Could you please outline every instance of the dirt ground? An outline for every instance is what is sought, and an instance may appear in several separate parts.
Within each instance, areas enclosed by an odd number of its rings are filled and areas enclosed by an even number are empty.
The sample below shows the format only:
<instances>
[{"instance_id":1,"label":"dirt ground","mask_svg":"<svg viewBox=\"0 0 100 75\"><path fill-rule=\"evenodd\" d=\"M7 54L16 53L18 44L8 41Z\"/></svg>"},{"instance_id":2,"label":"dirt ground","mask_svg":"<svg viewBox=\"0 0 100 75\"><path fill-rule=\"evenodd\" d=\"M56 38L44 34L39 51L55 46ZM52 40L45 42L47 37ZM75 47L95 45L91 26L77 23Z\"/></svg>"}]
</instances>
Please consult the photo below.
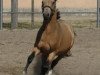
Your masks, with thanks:
<instances>
[{"instance_id":1,"label":"dirt ground","mask_svg":"<svg viewBox=\"0 0 100 75\"><path fill-rule=\"evenodd\" d=\"M72 49L72 56L70 57L63 58L58 64L55 68L54 70L57 75L100 75L100 29L98 28L75 28L75 30L77 34L75 41L75 43ZM25 66L26 60L28 56L31 52L31 47L32 49L35 40L36 32L37 34L37 29L33 30L22 29L18 29L12 30L4 29L0 31L0 75L22 75L22 71L24 66Z\"/></svg>"}]
</instances>

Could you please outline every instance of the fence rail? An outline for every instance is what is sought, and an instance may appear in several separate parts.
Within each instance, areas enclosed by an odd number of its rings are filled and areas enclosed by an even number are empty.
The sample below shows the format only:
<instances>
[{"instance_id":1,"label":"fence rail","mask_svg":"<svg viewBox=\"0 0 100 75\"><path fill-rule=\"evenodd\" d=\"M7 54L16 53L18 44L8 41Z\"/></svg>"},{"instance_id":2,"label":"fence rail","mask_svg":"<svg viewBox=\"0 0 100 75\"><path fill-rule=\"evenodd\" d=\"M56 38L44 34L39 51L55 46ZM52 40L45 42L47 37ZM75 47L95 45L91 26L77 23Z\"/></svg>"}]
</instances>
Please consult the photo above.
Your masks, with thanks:
<instances>
[{"instance_id":1,"label":"fence rail","mask_svg":"<svg viewBox=\"0 0 100 75\"><path fill-rule=\"evenodd\" d=\"M3 14L14 14L12 13L19 14L42 14L42 12L3 12ZM61 14L97 14L97 12L61 12Z\"/></svg>"},{"instance_id":2,"label":"fence rail","mask_svg":"<svg viewBox=\"0 0 100 75\"><path fill-rule=\"evenodd\" d=\"M11 12L3 12L3 0L0 0L0 31L2 29L3 25L3 14L11 14L11 27L12 29L16 28L18 24L17 25L18 21L18 14L31 14L31 25L34 25L33 22L34 24L34 0L31 0L31 11L29 12L18 12L18 0L11 0ZM32 26L32 27L33 27L34 26Z\"/></svg>"},{"instance_id":3,"label":"fence rail","mask_svg":"<svg viewBox=\"0 0 100 75\"><path fill-rule=\"evenodd\" d=\"M31 11L30 12L26 11L27 12L23 11L25 12L18 11L18 0L11 0L11 11L9 12L3 12L3 0L0 0L0 29L2 29L3 25L3 15L6 14L10 14L11 16L11 28L16 28L18 24L18 15L21 14L30 14L31 16L31 24L33 28L34 22L34 14L42 14L42 12L34 12L35 8L34 10L34 0L31 0L31 9L30 7ZM88 15L95 14L96 16L97 12L95 11L92 12L88 11L77 11L79 12L75 11L67 11L66 9L66 12L61 12L61 14L70 15L71 14L72 15L76 14L74 15L79 15L90 14Z\"/></svg>"}]
</instances>

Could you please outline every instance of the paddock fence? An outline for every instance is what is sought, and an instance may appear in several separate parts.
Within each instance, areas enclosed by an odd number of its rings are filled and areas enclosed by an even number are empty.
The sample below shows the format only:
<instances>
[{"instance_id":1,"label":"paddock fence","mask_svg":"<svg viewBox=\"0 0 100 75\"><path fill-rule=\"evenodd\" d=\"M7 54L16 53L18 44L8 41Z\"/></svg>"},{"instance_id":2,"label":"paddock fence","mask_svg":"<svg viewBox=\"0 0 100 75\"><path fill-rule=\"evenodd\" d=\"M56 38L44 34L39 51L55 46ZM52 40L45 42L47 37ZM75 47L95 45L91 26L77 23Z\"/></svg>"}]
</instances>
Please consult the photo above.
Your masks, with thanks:
<instances>
[{"instance_id":1,"label":"paddock fence","mask_svg":"<svg viewBox=\"0 0 100 75\"><path fill-rule=\"evenodd\" d=\"M29 28L31 29L40 27L42 24L43 19L42 16L41 10L34 8L34 0L30 0L31 2L31 7L29 9L25 8L21 9L23 8L18 8L18 1L20 0L11 0L11 7L12 8L8 9L3 8L3 0L0 0L0 29L7 28L9 28L14 29L19 27L20 28ZM97 9L93 8L95 9L90 9L86 8L84 9L80 8L82 9L68 8L60 8L59 10L61 14L61 18L67 21L68 22L70 22L73 26L78 27L93 27L97 26Z\"/></svg>"}]
</instances>

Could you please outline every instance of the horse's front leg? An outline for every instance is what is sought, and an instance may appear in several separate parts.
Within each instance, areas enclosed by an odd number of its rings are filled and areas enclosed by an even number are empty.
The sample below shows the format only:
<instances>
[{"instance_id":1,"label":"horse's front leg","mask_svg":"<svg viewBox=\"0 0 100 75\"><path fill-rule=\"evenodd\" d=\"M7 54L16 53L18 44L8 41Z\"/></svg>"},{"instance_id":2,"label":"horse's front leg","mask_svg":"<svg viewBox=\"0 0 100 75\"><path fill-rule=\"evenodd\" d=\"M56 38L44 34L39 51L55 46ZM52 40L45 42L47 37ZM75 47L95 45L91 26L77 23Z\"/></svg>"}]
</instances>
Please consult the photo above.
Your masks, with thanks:
<instances>
[{"instance_id":1,"label":"horse's front leg","mask_svg":"<svg viewBox=\"0 0 100 75\"><path fill-rule=\"evenodd\" d=\"M34 57L40 53L40 50L36 47L37 48L33 48L33 51L29 56L27 60L26 66L25 67L23 73L25 75L27 74L27 70L30 64L34 58Z\"/></svg>"},{"instance_id":2,"label":"horse's front leg","mask_svg":"<svg viewBox=\"0 0 100 75\"><path fill-rule=\"evenodd\" d=\"M52 75L52 67L51 66L54 59L55 61L56 57L57 59L56 52L51 52L53 53L50 53L47 59L48 71L46 75Z\"/></svg>"}]
</instances>

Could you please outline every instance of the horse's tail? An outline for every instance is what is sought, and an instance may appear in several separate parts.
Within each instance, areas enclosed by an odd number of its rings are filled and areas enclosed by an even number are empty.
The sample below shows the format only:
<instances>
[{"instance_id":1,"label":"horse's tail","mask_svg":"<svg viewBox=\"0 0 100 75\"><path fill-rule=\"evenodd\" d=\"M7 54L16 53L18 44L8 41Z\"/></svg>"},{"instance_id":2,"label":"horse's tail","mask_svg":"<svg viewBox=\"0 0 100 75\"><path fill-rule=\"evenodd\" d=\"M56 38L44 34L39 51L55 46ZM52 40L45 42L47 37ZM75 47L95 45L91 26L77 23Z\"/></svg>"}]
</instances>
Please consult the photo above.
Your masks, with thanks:
<instances>
[{"instance_id":1,"label":"horse's tail","mask_svg":"<svg viewBox=\"0 0 100 75\"><path fill-rule=\"evenodd\" d=\"M74 30L74 35L77 36L77 34Z\"/></svg>"}]
</instances>

